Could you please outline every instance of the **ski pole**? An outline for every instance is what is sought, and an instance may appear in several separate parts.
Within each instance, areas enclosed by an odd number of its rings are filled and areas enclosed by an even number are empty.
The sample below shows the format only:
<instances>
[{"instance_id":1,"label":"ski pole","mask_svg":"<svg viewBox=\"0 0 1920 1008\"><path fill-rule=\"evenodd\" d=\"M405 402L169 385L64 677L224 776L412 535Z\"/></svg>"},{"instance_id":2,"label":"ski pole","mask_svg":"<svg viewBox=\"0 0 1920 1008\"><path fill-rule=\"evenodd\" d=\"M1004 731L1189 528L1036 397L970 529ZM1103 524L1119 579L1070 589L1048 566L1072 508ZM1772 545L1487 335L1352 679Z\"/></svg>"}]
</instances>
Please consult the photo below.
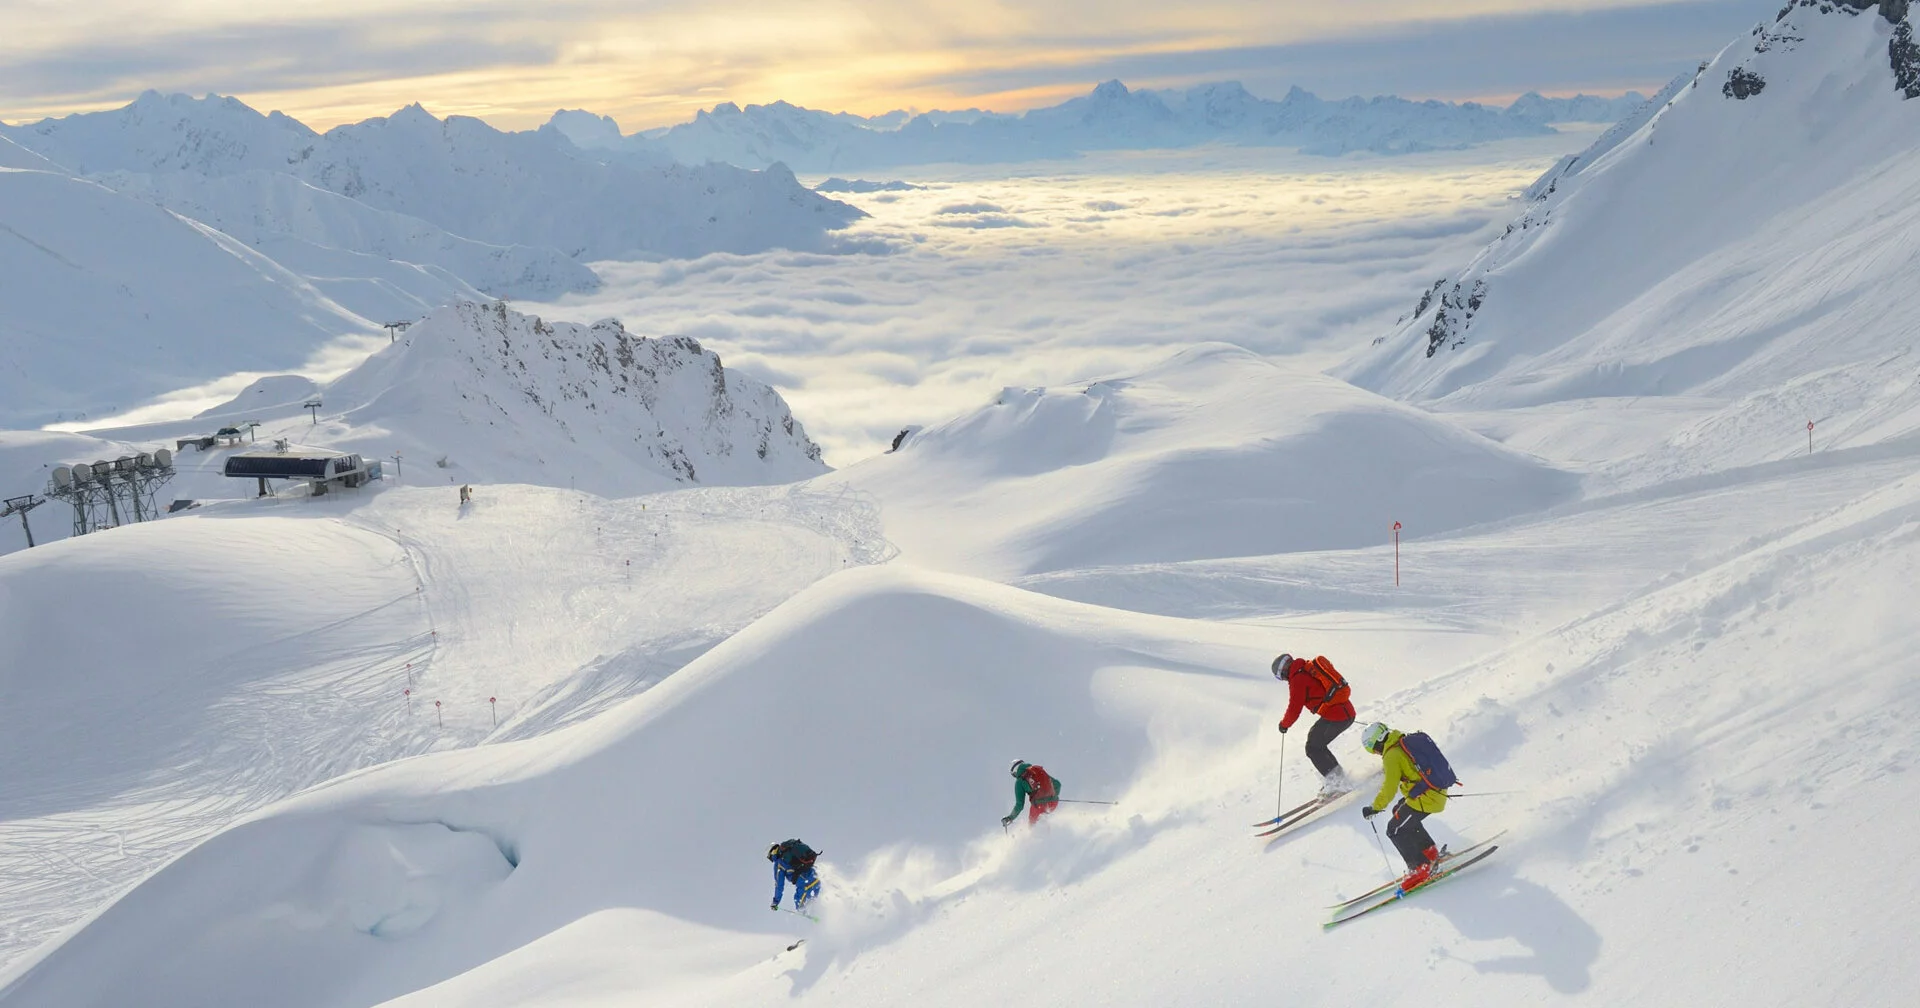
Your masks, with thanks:
<instances>
[{"instance_id":1,"label":"ski pole","mask_svg":"<svg viewBox=\"0 0 1920 1008\"><path fill-rule=\"evenodd\" d=\"M1120 804L1116 801L1102 801L1088 800L1066 799L1055 799L1063 803L1077 803L1090 804L1113 805Z\"/></svg>"},{"instance_id":2,"label":"ski pole","mask_svg":"<svg viewBox=\"0 0 1920 1008\"><path fill-rule=\"evenodd\" d=\"M1394 871L1391 860L1387 855L1382 842L1377 824L1369 817L1368 821L1373 830L1376 841L1376 845L1383 857L1383 863L1386 868L1390 878L1397 877L1398 873Z\"/></svg>"},{"instance_id":3,"label":"ski pole","mask_svg":"<svg viewBox=\"0 0 1920 1008\"><path fill-rule=\"evenodd\" d=\"M1447 794L1448 798L1512 795L1524 793L1519 791L1494 791L1487 792L1451 793Z\"/></svg>"},{"instance_id":4,"label":"ski pole","mask_svg":"<svg viewBox=\"0 0 1920 1008\"><path fill-rule=\"evenodd\" d=\"M1285 813L1285 807L1283 799L1285 754L1284 733L1282 733L1282 746L1279 764L1279 771L1276 789L1276 817Z\"/></svg>"}]
</instances>

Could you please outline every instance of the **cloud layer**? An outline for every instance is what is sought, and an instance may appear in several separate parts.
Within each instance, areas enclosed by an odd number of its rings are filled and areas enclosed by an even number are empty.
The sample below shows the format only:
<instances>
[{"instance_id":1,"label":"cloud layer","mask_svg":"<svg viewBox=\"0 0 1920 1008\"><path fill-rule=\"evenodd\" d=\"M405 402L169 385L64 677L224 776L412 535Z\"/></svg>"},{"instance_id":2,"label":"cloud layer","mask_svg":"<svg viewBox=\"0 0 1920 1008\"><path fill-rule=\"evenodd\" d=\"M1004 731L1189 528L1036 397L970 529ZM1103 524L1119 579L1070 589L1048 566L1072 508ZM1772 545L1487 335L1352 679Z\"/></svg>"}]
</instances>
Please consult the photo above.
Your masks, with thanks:
<instances>
[{"instance_id":1,"label":"cloud layer","mask_svg":"<svg viewBox=\"0 0 1920 1008\"><path fill-rule=\"evenodd\" d=\"M908 177L926 189L843 196L874 214L847 237L890 252L843 255L775 253L659 263L600 263L602 292L526 309L570 321L619 316L637 333L694 335L720 352L725 362L777 385L837 466L877 451L901 426L940 420L985 401L1002 386L1056 383L1136 368L1194 341L1220 340L1329 363L1385 331L1425 287L1472 255L1514 212L1513 196L1560 154L1581 148L1589 137L1571 133L1450 153L1331 162L1273 150L1219 149L1115 155L1020 167L1014 178L965 167Z\"/></svg>"}]
</instances>

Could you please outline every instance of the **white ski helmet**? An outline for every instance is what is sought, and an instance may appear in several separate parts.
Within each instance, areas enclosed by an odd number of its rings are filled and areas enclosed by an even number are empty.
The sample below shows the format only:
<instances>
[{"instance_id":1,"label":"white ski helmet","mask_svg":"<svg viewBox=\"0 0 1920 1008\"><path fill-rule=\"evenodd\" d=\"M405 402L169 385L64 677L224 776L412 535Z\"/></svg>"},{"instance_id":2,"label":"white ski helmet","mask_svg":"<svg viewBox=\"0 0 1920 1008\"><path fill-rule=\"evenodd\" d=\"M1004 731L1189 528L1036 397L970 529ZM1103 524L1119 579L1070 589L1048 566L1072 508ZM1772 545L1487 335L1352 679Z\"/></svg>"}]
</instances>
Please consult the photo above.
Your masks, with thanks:
<instances>
[{"instance_id":1,"label":"white ski helmet","mask_svg":"<svg viewBox=\"0 0 1920 1008\"><path fill-rule=\"evenodd\" d=\"M1390 730L1384 723L1375 722L1368 725L1364 730L1362 738L1363 747L1370 753L1378 754Z\"/></svg>"},{"instance_id":2,"label":"white ski helmet","mask_svg":"<svg viewBox=\"0 0 1920 1008\"><path fill-rule=\"evenodd\" d=\"M1022 769L1029 765L1026 761L1016 759L1010 766L1010 775L1016 777L1020 776Z\"/></svg>"},{"instance_id":3,"label":"white ski helmet","mask_svg":"<svg viewBox=\"0 0 1920 1008\"><path fill-rule=\"evenodd\" d=\"M1288 678L1289 669L1294 657L1288 653L1281 653L1272 663L1271 670L1276 679L1284 681Z\"/></svg>"}]
</instances>

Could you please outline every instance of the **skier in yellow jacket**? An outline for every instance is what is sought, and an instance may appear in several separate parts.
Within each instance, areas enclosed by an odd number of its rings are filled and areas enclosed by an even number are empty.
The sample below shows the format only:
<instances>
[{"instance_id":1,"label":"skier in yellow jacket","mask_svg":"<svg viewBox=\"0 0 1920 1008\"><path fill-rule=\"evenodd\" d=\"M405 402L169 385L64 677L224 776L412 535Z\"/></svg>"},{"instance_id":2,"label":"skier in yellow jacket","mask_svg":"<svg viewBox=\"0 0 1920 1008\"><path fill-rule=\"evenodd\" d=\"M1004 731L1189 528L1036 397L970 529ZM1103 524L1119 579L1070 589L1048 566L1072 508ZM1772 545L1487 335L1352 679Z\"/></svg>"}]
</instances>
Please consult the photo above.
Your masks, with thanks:
<instances>
[{"instance_id":1,"label":"skier in yellow jacket","mask_svg":"<svg viewBox=\"0 0 1920 1008\"><path fill-rule=\"evenodd\" d=\"M1362 816L1369 819L1384 810L1397 792L1407 795L1395 805L1386 833L1410 869L1398 886L1403 893L1427 881L1440 855L1422 820L1443 810L1447 801L1445 789L1434 787L1423 777L1403 742L1405 734L1376 722L1366 728L1362 738L1364 749L1382 757L1384 777L1383 786L1372 804L1362 809Z\"/></svg>"}]
</instances>

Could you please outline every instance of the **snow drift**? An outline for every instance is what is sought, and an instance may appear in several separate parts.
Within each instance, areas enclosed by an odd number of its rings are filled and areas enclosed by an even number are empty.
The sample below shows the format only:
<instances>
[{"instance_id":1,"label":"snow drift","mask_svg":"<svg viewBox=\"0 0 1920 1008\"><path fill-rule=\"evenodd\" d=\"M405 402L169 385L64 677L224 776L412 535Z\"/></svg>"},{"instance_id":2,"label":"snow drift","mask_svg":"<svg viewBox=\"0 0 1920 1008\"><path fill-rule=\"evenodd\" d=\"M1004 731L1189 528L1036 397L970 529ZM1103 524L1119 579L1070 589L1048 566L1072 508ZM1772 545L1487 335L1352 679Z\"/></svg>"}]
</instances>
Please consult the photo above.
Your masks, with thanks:
<instances>
[{"instance_id":1,"label":"snow drift","mask_svg":"<svg viewBox=\"0 0 1920 1008\"><path fill-rule=\"evenodd\" d=\"M1176 725L1227 739L1225 714L1245 711L1258 681L1189 668L1195 654L1242 656L1245 631L1215 631L1206 647L1123 624L1086 607L965 580L885 569L838 576L792 601L610 717L537 741L411 761L335 783L228 830L151 877L72 939L0 981L5 1003L91 1005L137 1000L306 1005L375 1003L468 970L596 911L631 907L706 929L766 931L766 877L754 842L797 832L814 838L840 872L876 874L876 885L927 884L983 856L976 847L1004 803L1006 753L1038 745L1067 778L1070 794L1121 796L1174 754L1155 742L1156 731ZM883 780L851 772L810 773L799 788L783 755L796 728L806 731L811 768L885 767ZM684 944L689 930L671 927L661 939ZM733 970L760 956L733 954ZM1065 870L1087 872L1100 856Z\"/></svg>"},{"instance_id":2,"label":"snow drift","mask_svg":"<svg viewBox=\"0 0 1920 1008\"><path fill-rule=\"evenodd\" d=\"M887 505L889 534L911 558L941 567L1002 578L1064 568L1367 546L1388 540L1395 520L1424 535L1543 508L1575 491L1573 476L1439 419L1322 376L1281 367L1237 347L1217 343L1189 350L1142 374L1065 388L1005 389L989 407L910 436L898 451L851 467L835 478L873 493Z\"/></svg>"}]
</instances>

